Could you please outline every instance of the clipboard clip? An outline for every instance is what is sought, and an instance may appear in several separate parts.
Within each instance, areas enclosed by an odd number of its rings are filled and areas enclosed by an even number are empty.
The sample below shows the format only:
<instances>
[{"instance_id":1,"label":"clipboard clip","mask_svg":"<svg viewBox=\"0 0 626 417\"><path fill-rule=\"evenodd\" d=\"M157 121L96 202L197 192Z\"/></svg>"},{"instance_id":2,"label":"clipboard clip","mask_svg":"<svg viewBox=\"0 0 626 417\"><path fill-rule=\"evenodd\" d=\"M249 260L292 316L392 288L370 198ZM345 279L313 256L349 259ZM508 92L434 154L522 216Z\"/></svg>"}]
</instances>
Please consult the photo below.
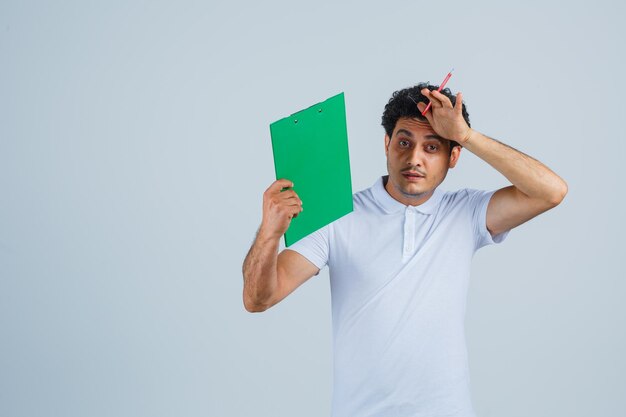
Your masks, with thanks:
<instances>
[{"instance_id":1,"label":"clipboard clip","mask_svg":"<svg viewBox=\"0 0 626 417\"><path fill-rule=\"evenodd\" d=\"M318 108L318 113L322 113L323 112L323 108L319 107L321 108ZM297 124L298 123L298 119L294 119L294 124Z\"/></svg>"}]
</instances>

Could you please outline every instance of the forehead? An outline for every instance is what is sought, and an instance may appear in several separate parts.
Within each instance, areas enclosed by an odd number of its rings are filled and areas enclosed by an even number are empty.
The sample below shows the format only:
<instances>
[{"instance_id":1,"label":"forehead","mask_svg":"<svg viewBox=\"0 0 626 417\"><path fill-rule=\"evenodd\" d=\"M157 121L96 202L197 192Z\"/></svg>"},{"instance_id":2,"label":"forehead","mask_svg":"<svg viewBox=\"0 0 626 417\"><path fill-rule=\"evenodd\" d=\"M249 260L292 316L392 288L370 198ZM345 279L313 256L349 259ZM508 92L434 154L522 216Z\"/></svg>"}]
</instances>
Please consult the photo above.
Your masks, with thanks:
<instances>
[{"instance_id":1,"label":"forehead","mask_svg":"<svg viewBox=\"0 0 626 417\"><path fill-rule=\"evenodd\" d=\"M393 135L397 134L398 130L406 130L414 135L421 136L427 134L431 134L435 135L435 132L427 121L422 121L415 118L410 118L404 117L397 120L394 130Z\"/></svg>"}]
</instances>

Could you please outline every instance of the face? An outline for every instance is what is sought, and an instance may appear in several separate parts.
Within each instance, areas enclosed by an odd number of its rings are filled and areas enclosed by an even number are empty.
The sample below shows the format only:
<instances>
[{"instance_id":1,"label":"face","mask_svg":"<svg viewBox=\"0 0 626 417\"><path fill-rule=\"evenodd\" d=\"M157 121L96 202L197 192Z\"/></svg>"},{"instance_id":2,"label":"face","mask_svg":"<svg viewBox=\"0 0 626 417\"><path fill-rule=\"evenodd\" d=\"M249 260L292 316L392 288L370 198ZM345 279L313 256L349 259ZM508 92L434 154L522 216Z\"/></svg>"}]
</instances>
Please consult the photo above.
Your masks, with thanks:
<instances>
[{"instance_id":1,"label":"face","mask_svg":"<svg viewBox=\"0 0 626 417\"><path fill-rule=\"evenodd\" d=\"M437 186L445 179L448 169L456 166L460 153L460 147L454 147L451 155L449 149L450 143L436 134L427 121L422 121L412 118L401 118L397 122L391 138L385 135L385 149L389 179L385 188L393 198L406 205L418 205L428 200Z\"/></svg>"}]
</instances>

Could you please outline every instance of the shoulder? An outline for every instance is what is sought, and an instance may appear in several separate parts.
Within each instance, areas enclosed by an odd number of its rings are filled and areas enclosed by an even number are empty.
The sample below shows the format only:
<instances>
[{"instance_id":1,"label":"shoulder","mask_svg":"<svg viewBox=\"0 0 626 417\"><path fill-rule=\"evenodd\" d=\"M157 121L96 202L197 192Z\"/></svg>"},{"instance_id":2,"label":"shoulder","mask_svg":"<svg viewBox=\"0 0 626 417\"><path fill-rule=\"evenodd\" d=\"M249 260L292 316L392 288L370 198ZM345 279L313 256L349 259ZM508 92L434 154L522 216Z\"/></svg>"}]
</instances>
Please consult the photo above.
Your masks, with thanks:
<instances>
[{"instance_id":1,"label":"shoulder","mask_svg":"<svg viewBox=\"0 0 626 417\"><path fill-rule=\"evenodd\" d=\"M363 210L368 208L375 204L375 199L373 194L370 188L365 189L353 194L353 202L355 210Z\"/></svg>"},{"instance_id":2,"label":"shoulder","mask_svg":"<svg viewBox=\"0 0 626 417\"><path fill-rule=\"evenodd\" d=\"M439 205L439 211L443 213L458 212L456 213L462 212L473 213L486 208L494 191L490 191L466 188L454 191L446 191L442 193L441 201Z\"/></svg>"},{"instance_id":3,"label":"shoulder","mask_svg":"<svg viewBox=\"0 0 626 417\"><path fill-rule=\"evenodd\" d=\"M493 193L495 191L490 191L466 188L454 191L444 191L442 198L442 204L449 205L460 205L464 204L468 205L485 198L489 198Z\"/></svg>"},{"instance_id":4,"label":"shoulder","mask_svg":"<svg viewBox=\"0 0 626 417\"><path fill-rule=\"evenodd\" d=\"M381 201L381 190L383 190L382 182L382 178L379 178L372 186L362 190L353 194L353 198L354 212L362 214L375 215L381 215L385 213L383 205L384 205Z\"/></svg>"},{"instance_id":5,"label":"shoulder","mask_svg":"<svg viewBox=\"0 0 626 417\"><path fill-rule=\"evenodd\" d=\"M340 230L349 229L356 227L364 222L370 221L374 218L378 218L385 213L381 208L371 188L367 188L352 194L353 207L353 211L335 220L328 225L331 232Z\"/></svg>"}]
</instances>

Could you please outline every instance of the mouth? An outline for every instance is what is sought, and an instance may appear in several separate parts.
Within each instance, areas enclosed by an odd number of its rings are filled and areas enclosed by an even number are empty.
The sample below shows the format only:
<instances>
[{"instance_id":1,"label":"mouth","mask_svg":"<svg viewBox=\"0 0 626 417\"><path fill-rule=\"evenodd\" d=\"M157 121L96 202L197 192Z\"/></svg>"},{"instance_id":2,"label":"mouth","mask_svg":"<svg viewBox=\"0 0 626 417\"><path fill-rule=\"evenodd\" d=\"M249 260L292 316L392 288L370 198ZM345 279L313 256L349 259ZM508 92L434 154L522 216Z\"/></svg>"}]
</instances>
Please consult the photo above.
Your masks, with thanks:
<instances>
[{"instance_id":1,"label":"mouth","mask_svg":"<svg viewBox=\"0 0 626 417\"><path fill-rule=\"evenodd\" d=\"M406 171L401 174L410 182L416 181L420 181L420 180L424 179L425 176L417 172L413 171Z\"/></svg>"}]
</instances>

